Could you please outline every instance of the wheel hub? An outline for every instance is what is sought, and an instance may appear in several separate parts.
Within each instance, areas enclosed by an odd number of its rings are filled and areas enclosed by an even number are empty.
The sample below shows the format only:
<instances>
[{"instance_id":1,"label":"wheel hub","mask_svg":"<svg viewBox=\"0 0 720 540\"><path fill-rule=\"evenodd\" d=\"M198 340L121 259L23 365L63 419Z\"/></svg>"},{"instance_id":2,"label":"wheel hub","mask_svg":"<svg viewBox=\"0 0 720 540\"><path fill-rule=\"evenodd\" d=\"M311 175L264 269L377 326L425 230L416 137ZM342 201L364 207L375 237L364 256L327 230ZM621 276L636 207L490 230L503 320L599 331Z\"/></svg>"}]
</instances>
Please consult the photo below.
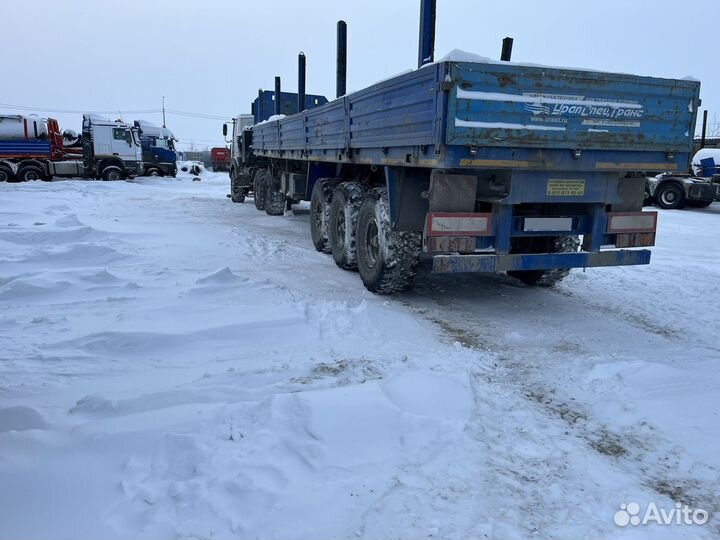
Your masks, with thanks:
<instances>
[{"instance_id":1,"label":"wheel hub","mask_svg":"<svg viewBox=\"0 0 720 540\"><path fill-rule=\"evenodd\" d=\"M343 248L345 243L346 223L344 210L338 213L336 220L336 225L335 229L336 235L336 242L338 247Z\"/></svg>"},{"instance_id":2,"label":"wheel hub","mask_svg":"<svg viewBox=\"0 0 720 540\"><path fill-rule=\"evenodd\" d=\"M317 230L320 231L322 228L322 213L321 211L322 207L320 202L317 202L314 207L314 219Z\"/></svg>"},{"instance_id":3,"label":"wheel hub","mask_svg":"<svg viewBox=\"0 0 720 540\"><path fill-rule=\"evenodd\" d=\"M373 219L367 224L365 235L365 244L367 247L367 262L369 267L372 268L376 265L379 258L379 253L380 249L379 242L379 234L377 223L375 219Z\"/></svg>"}]
</instances>

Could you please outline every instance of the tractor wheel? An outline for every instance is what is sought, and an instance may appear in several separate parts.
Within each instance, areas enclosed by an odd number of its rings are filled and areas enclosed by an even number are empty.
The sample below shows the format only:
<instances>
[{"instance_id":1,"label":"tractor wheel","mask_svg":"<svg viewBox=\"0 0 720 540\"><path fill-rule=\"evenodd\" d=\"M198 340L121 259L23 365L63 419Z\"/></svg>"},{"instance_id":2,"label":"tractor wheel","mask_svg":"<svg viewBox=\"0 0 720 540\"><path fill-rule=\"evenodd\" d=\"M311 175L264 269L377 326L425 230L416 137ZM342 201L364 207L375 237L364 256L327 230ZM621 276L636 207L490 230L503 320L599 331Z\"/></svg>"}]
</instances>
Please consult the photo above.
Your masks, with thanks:
<instances>
[{"instance_id":1,"label":"tractor wheel","mask_svg":"<svg viewBox=\"0 0 720 540\"><path fill-rule=\"evenodd\" d=\"M669 182L657 187L655 194L655 198L659 206L664 209L680 209L684 207L686 203L685 193L681 186L674 182Z\"/></svg>"}]
</instances>

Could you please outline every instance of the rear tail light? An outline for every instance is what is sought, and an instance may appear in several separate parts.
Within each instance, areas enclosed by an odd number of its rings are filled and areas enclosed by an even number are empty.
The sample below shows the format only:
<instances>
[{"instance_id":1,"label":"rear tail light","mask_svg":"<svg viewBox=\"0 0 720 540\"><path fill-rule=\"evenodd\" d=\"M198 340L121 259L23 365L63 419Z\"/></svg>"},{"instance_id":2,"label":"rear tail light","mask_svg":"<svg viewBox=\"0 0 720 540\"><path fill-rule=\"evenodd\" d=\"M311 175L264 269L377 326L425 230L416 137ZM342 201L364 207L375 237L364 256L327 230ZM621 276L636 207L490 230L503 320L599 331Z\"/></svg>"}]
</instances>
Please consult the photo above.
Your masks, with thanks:
<instances>
[{"instance_id":1,"label":"rear tail light","mask_svg":"<svg viewBox=\"0 0 720 540\"><path fill-rule=\"evenodd\" d=\"M630 233L655 233L657 224L657 212L616 212L608 214L607 234Z\"/></svg>"},{"instance_id":2,"label":"rear tail light","mask_svg":"<svg viewBox=\"0 0 720 540\"><path fill-rule=\"evenodd\" d=\"M608 214L608 220L607 233L615 235L614 245L618 248L637 247L646 247L653 246L655 242L658 212L616 212Z\"/></svg>"},{"instance_id":3,"label":"rear tail light","mask_svg":"<svg viewBox=\"0 0 720 540\"><path fill-rule=\"evenodd\" d=\"M655 245L655 233L624 233L620 234L617 234L614 244L616 248L639 247L649 247Z\"/></svg>"}]
</instances>

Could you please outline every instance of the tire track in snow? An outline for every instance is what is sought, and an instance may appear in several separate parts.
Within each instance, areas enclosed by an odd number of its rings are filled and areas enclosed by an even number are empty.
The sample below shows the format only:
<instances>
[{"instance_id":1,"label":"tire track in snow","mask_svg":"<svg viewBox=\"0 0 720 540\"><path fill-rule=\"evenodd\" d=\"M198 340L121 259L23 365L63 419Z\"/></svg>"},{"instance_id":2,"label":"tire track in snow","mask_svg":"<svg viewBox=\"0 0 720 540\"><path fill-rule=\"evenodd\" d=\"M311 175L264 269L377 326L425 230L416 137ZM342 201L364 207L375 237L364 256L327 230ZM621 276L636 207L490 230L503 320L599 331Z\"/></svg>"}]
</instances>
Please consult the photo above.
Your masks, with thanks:
<instances>
[{"instance_id":1,"label":"tire track in snow","mask_svg":"<svg viewBox=\"0 0 720 540\"><path fill-rule=\"evenodd\" d=\"M656 426L644 422L625 431L618 431L593 418L592 411L572 397L565 395L559 386L536 380L538 369L533 364L535 360L528 355L518 358L516 350L497 336L503 335L497 324L477 316L465 304L455 303L446 294L443 285L435 286L431 284L421 284L418 294L408 294L400 300L404 306L435 325L451 341L457 341L463 346L489 354L493 369L489 379L521 396L532 406L565 423L569 434L584 441L587 446L626 474L636 477L641 485L678 503L707 510L713 515L720 511L720 471L709 465L694 463L691 468L682 464L684 450L665 437ZM617 313L608 307L586 303L572 293L538 290L538 294L554 294L581 304L591 309L601 309L605 314L616 316L638 328L669 340L680 341L681 333L668 331L645 320L638 321L623 313ZM502 277L495 279L498 291L514 286L505 284ZM561 347L553 347L553 354L569 356L575 350L563 351ZM720 534L720 524L714 523L715 531Z\"/></svg>"}]
</instances>

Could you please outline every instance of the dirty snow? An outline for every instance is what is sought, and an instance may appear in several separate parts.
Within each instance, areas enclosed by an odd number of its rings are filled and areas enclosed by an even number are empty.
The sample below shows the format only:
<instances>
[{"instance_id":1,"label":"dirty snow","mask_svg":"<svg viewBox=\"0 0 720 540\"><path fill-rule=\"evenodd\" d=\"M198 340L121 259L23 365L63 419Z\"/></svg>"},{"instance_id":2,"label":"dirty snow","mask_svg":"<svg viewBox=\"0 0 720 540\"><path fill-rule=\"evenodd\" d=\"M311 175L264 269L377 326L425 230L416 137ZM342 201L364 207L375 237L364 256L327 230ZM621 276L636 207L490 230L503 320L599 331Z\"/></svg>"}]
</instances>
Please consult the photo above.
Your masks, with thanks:
<instances>
[{"instance_id":1,"label":"dirty snow","mask_svg":"<svg viewBox=\"0 0 720 540\"><path fill-rule=\"evenodd\" d=\"M337 269L329 257L315 252L310 242L306 206L285 217L272 217L229 201L227 175L202 172L202 181L140 178L130 182L58 181L0 185L0 538L666 538L714 538L720 531L714 516L707 525L617 527L611 519L622 503L637 502L672 509L677 501L716 512L720 509L719 411L720 269L718 263L720 204L703 210L661 211L659 240L650 267L577 271L556 290L531 289L502 276L419 276L414 290L390 299L366 293L357 275Z\"/></svg>"}]
</instances>

